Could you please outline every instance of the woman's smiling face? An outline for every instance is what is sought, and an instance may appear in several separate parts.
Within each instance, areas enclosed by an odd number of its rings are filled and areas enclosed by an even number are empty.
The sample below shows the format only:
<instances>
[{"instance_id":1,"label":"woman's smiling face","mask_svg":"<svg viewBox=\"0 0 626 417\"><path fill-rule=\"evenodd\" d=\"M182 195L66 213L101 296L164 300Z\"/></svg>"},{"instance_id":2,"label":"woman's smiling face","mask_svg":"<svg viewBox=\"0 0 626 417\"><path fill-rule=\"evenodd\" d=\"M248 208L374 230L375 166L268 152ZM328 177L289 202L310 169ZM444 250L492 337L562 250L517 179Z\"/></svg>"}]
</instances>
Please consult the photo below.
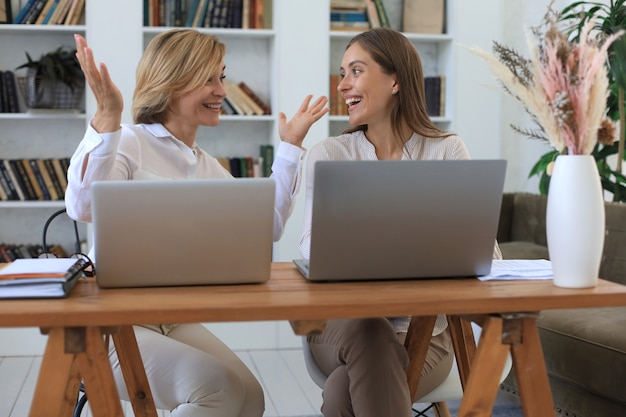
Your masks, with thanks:
<instances>
[{"instance_id":1,"label":"woman's smiling face","mask_svg":"<svg viewBox=\"0 0 626 417\"><path fill-rule=\"evenodd\" d=\"M345 100L348 107L350 125L354 126L375 123L379 120L388 122L391 109L390 105L395 89L397 93L397 87L394 75L384 73L379 64L374 61L369 53L358 44L354 43L345 51L342 61L340 71L341 81L337 88Z\"/></svg>"}]
</instances>

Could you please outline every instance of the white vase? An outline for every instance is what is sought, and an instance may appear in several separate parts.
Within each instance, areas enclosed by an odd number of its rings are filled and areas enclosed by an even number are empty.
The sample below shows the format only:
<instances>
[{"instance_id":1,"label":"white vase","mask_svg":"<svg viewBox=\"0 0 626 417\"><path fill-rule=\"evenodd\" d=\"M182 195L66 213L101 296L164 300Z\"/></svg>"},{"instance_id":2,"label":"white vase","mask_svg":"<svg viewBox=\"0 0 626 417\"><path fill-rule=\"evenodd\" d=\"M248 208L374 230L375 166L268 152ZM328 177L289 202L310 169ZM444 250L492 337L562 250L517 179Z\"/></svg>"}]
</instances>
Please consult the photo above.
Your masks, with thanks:
<instances>
[{"instance_id":1,"label":"white vase","mask_svg":"<svg viewBox=\"0 0 626 417\"><path fill-rule=\"evenodd\" d=\"M605 229L605 218L603 194L599 175L594 157L590 155L559 155L556 160L550 183L547 202L546 226L548 249L553 271L553 282L555 286L569 288L589 288L597 285L600 265L603 249Z\"/></svg>"}]
</instances>

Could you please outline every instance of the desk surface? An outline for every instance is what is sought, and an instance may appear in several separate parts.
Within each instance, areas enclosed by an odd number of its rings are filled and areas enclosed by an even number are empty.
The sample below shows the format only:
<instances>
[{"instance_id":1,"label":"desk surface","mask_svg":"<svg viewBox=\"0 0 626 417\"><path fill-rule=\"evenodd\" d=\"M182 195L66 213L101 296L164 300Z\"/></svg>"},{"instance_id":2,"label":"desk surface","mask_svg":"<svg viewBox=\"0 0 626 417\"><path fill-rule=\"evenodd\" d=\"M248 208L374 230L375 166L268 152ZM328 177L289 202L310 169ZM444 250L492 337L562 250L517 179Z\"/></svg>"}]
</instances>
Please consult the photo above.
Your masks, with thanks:
<instances>
[{"instance_id":1,"label":"desk surface","mask_svg":"<svg viewBox=\"0 0 626 417\"><path fill-rule=\"evenodd\" d=\"M0 300L0 327L108 326L138 323L215 322L273 320L312 320L339 317L395 316L401 315L470 314L535 311L563 308L579 308L626 305L626 287L601 279L597 287L589 289L567 289L555 287L550 280L530 281L481 281L473 279L402 280L382 282L310 283L302 277L291 262L273 263L271 279L265 284L227 286L207 286L119 289L100 289L92 282L78 284L67 299L43 300Z\"/></svg>"}]
</instances>

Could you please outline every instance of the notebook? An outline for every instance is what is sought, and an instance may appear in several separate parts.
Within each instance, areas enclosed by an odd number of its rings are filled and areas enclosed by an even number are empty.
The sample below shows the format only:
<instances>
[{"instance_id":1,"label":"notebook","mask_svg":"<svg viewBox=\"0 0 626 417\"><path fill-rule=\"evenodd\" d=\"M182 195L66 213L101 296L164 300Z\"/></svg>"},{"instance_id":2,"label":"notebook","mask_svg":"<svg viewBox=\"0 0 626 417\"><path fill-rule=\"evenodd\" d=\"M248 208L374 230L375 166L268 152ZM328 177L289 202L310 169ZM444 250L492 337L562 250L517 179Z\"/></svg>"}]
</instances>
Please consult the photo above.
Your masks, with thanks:
<instances>
[{"instance_id":1,"label":"notebook","mask_svg":"<svg viewBox=\"0 0 626 417\"><path fill-rule=\"evenodd\" d=\"M495 244L506 169L506 160L461 160L425 161L319 161L315 164L310 251L310 260L297 259L293 261L303 275L312 281L331 281L484 276L489 273Z\"/></svg>"},{"instance_id":2,"label":"notebook","mask_svg":"<svg viewBox=\"0 0 626 417\"><path fill-rule=\"evenodd\" d=\"M111 181L97 182L92 185L92 214L97 284L103 288L258 283L269 280L272 255L275 182L268 178L237 178L231 179L129 181Z\"/></svg>"}]
</instances>

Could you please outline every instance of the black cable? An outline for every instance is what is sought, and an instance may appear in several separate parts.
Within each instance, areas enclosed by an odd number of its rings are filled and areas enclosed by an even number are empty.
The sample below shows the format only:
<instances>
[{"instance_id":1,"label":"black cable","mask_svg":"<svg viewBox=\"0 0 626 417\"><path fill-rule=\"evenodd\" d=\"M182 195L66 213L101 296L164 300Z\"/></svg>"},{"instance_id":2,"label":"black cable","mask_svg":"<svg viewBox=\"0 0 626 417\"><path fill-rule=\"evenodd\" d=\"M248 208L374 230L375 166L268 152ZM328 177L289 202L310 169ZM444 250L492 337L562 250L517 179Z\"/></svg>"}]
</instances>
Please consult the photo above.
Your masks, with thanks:
<instances>
[{"instance_id":1,"label":"black cable","mask_svg":"<svg viewBox=\"0 0 626 417\"><path fill-rule=\"evenodd\" d=\"M66 213L66 209L64 208L57 211L50 216L46 221L43 229L42 244L42 249L44 253L48 253L47 240L47 234L48 228L50 224L55 218L64 213ZM80 240L77 223L74 219L73 221L74 225L75 243L75 253L81 253L81 247Z\"/></svg>"}]
</instances>

